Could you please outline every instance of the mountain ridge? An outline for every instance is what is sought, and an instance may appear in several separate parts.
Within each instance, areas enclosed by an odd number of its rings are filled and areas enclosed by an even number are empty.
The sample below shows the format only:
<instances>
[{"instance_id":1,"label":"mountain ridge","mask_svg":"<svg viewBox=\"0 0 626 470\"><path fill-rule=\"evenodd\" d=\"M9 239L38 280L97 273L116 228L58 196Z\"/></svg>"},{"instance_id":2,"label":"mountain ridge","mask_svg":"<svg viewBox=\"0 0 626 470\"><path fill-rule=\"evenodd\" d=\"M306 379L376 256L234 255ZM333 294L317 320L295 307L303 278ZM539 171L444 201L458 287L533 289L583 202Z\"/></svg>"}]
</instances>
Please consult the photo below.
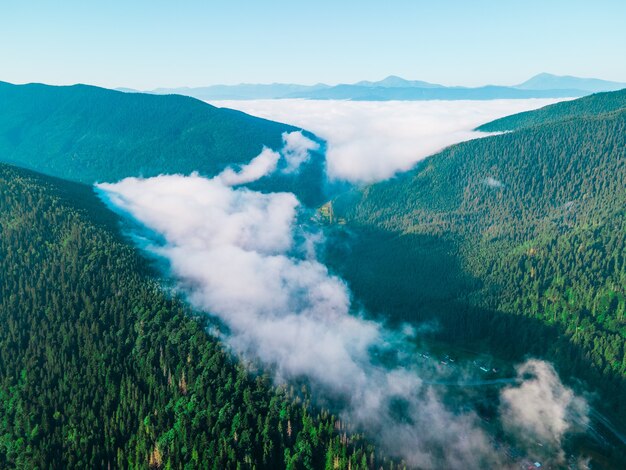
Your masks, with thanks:
<instances>
[{"instance_id":1,"label":"mountain ridge","mask_svg":"<svg viewBox=\"0 0 626 470\"><path fill-rule=\"evenodd\" d=\"M390 75L381 80L375 81L362 80L355 83L342 83L335 85L320 83L312 85L287 84L283 83L261 84L217 85L201 87L158 88L144 92L159 94L181 94L208 101L215 100L286 99L293 98L322 99L375 100L407 100L502 99L545 98L578 97L601 91L612 91L619 88L626 88L626 84L598 79L590 79L541 73L520 84L511 86L499 85L487 85L475 87L449 86L418 80L408 80L395 75Z\"/></svg>"}]
</instances>

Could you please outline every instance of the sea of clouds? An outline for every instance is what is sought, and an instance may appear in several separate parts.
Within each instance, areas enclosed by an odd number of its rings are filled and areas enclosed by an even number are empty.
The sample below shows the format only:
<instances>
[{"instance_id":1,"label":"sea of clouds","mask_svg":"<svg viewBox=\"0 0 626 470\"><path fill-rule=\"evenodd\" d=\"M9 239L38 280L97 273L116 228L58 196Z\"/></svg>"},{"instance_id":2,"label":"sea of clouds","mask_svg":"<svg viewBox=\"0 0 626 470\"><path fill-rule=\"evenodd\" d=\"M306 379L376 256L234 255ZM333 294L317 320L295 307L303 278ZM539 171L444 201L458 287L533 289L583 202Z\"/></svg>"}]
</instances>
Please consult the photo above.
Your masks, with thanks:
<instances>
[{"instance_id":1,"label":"sea of clouds","mask_svg":"<svg viewBox=\"0 0 626 470\"><path fill-rule=\"evenodd\" d=\"M408 352L416 331L409 327L394 332L354 310L349 289L343 280L329 272L316 256L316 247L323 242L323 232L304 221L309 219L292 193L259 193L240 185L291 166L292 153L316 148L300 133L284 135L282 150L265 149L247 165L227 169L212 179L193 175L167 175L151 178L128 178L119 182L98 184L97 188L103 198L119 212L136 220L151 232L145 247L153 254L168 261L170 274L193 306L218 318L228 328L222 337L235 353L267 367L279 382L305 379L318 399L338 405L340 414L355 428L364 430L388 452L422 468L503 468L510 464L471 407L451 407L434 384L423 380L419 368L411 361L382 365L374 351ZM500 394L500 411L503 429L512 436L534 435L556 450L552 454L563 457L559 449L564 435L587 425L587 403L562 384L552 366L540 361L530 361L520 366L519 374ZM301 162L307 158L300 153L295 160ZM403 411L398 420L398 405Z\"/></svg>"},{"instance_id":2,"label":"sea of clouds","mask_svg":"<svg viewBox=\"0 0 626 470\"><path fill-rule=\"evenodd\" d=\"M297 126L312 132L327 141L327 170L329 178L355 182L371 182L386 179L398 172L408 170L417 162L452 144L488 135L473 130L478 126L495 119L519 112L535 109L560 101L556 99L531 99L472 101L401 101L369 102L326 100L284 99L280 100L212 101L215 106L233 108L257 116Z\"/></svg>"}]
</instances>

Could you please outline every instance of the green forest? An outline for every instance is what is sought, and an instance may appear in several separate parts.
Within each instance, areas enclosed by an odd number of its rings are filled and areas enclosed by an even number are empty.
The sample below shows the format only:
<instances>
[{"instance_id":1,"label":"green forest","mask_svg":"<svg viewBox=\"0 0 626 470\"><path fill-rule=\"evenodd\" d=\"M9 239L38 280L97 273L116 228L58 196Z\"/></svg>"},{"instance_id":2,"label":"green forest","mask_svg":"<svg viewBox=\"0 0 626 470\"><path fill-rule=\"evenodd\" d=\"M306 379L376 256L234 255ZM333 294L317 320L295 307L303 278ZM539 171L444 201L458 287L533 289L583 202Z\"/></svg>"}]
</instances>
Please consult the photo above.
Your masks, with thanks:
<instances>
[{"instance_id":1,"label":"green forest","mask_svg":"<svg viewBox=\"0 0 626 470\"><path fill-rule=\"evenodd\" d=\"M333 202L334 216L345 219L346 225L333 226L335 243L328 249L327 260L348 280L351 288L371 311L399 321L436 320L441 327L440 338L490 347L495 354L516 359L530 353L554 360L564 378L586 378L589 389L602 391L599 404L618 424L626 419L626 91L596 95L508 118L481 127L490 130L520 130L456 145L418 164L415 169L390 180L339 196Z\"/></svg>"},{"instance_id":2,"label":"green forest","mask_svg":"<svg viewBox=\"0 0 626 470\"><path fill-rule=\"evenodd\" d=\"M358 436L346 434L345 424L327 412L312 408L304 392L287 387L273 387L267 375L254 375L235 358L230 357L218 340L206 333L206 324L178 299L169 297L157 282L151 268L119 234L117 217L108 211L89 186L46 177L2 164L0 168L0 257L3 269L0 287L0 468L342 468L394 467Z\"/></svg>"}]
</instances>

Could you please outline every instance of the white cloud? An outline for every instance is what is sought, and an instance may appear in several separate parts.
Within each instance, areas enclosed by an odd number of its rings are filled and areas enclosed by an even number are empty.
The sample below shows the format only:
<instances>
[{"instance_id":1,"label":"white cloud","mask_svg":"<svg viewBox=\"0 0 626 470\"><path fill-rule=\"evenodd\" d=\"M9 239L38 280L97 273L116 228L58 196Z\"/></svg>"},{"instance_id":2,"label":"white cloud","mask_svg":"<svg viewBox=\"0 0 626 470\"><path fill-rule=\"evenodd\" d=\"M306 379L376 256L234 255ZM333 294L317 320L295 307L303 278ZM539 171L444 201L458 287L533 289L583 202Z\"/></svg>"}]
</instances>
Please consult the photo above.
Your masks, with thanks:
<instances>
[{"instance_id":1,"label":"white cloud","mask_svg":"<svg viewBox=\"0 0 626 470\"><path fill-rule=\"evenodd\" d=\"M280 152L264 147L260 154L254 158L247 164L241 165L237 168L230 167L221 172L219 176L222 183L229 186L234 186L254 182L274 172L277 168L281 159L285 161L280 170L285 173L292 173L297 172L300 166L310 159L310 151L319 149L319 144L304 136L301 131L288 132L282 134L283 147L281 148Z\"/></svg>"},{"instance_id":2,"label":"white cloud","mask_svg":"<svg viewBox=\"0 0 626 470\"><path fill-rule=\"evenodd\" d=\"M481 124L511 114L538 108L559 101L555 99L501 100L475 101L393 101L387 102L325 101L287 99L282 100L226 101L212 101L213 105L237 109L254 115L295 125L312 132L327 141L327 169L330 179L340 179L356 182L368 182L385 179L400 171L408 170L418 161L452 144L487 135L471 130Z\"/></svg>"},{"instance_id":3,"label":"white cloud","mask_svg":"<svg viewBox=\"0 0 626 470\"><path fill-rule=\"evenodd\" d=\"M503 418L503 424L513 432L519 432L521 436L531 436L545 443L560 447L561 441L565 433L571 430L584 428L588 423L588 407L585 400L575 395L571 389L563 385L553 367L545 362L536 360L530 360L517 367L517 375L522 382L518 385L505 388L501 394L501 414Z\"/></svg>"},{"instance_id":4,"label":"white cloud","mask_svg":"<svg viewBox=\"0 0 626 470\"><path fill-rule=\"evenodd\" d=\"M220 175L222 182L227 185L232 186L253 182L269 174L274 172L280 158L280 154L268 148L264 148L261 153L247 164L242 166L237 170L230 168L225 169Z\"/></svg>"},{"instance_id":5,"label":"white cloud","mask_svg":"<svg viewBox=\"0 0 626 470\"><path fill-rule=\"evenodd\" d=\"M495 188L499 188L503 187L503 183L500 181L490 176L486 178L485 177L484 183L488 186Z\"/></svg>"},{"instance_id":6,"label":"white cloud","mask_svg":"<svg viewBox=\"0 0 626 470\"><path fill-rule=\"evenodd\" d=\"M168 243L153 250L169 260L174 274L189 293L193 304L220 317L232 330L231 344L240 352L250 352L277 366L282 375L290 377L304 374L324 383L337 383L346 375L358 376L353 357L365 357L370 343L380 335L377 324L360 320L348 314L350 300L347 288L339 278L330 275L325 266L314 259L292 256L294 223L298 201L291 193L262 194L244 189L235 190L223 184L219 176L210 180L194 175L188 177L173 175L147 179L128 178L114 185L104 184L98 186L107 192L112 202L164 237Z\"/></svg>"},{"instance_id":7,"label":"white cloud","mask_svg":"<svg viewBox=\"0 0 626 470\"><path fill-rule=\"evenodd\" d=\"M446 405L433 387L420 380L420 371L411 366L382 367L372 357L372 349L410 350L406 335L414 335L412 327L392 333L378 323L361 318L351 311L350 293L345 283L318 261L312 248L321 235L301 225L298 216L299 203L291 193L264 194L226 185L221 175L209 180L194 174L190 176L172 175L146 179L128 178L118 183L97 185L104 198L159 235L149 250L169 261L171 273L194 306L218 317L230 330L224 339L237 353L262 362L276 372L278 381L304 377L310 381L315 396L344 402L343 414L353 426L365 430L391 454L403 457L411 465L426 468L459 468L502 467L504 461L473 412L455 410ZM523 385L504 396L511 404L505 411L511 422L524 426L529 420L512 404L521 403L527 390ZM402 403L403 419L398 420L393 409L393 403ZM529 400L534 402L536 394L531 384ZM559 425L558 432L566 432L566 428Z\"/></svg>"},{"instance_id":8,"label":"white cloud","mask_svg":"<svg viewBox=\"0 0 626 470\"><path fill-rule=\"evenodd\" d=\"M309 139L300 131L288 133L283 133L283 142L284 144L282 152L287 164L284 170L287 173L292 173L298 170L301 165L309 160L311 151L317 150L319 148L319 144Z\"/></svg>"}]
</instances>

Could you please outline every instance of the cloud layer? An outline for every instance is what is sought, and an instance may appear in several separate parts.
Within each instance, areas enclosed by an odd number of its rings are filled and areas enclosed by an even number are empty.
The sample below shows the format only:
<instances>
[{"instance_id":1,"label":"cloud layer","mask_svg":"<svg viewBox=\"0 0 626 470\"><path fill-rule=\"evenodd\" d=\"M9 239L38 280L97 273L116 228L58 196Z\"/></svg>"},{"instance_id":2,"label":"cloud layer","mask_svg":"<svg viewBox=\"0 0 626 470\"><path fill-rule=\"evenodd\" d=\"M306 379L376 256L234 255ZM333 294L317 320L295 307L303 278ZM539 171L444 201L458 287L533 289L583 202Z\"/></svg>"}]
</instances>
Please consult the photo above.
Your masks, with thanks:
<instances>
[{"instance_id":1,"label":"cloud layer","mask_svg":"<svg viewBox=\"0 0 626 470\"><path fill-rule=\"evenodd\" d=\"M254 115L295 125L312 132L327 141L327 170L330 178L358 182L370 182L388 178L398 172L409 169L418 161L452 144L487 135L472 130L480 124L511 114L538 108L559 101L555 99L502 100L480 101L406 101L386 102L324 101L287 99L281 100L225 101L211 102L217 106L234 108Z\"/></svg>"}]
</instances>

